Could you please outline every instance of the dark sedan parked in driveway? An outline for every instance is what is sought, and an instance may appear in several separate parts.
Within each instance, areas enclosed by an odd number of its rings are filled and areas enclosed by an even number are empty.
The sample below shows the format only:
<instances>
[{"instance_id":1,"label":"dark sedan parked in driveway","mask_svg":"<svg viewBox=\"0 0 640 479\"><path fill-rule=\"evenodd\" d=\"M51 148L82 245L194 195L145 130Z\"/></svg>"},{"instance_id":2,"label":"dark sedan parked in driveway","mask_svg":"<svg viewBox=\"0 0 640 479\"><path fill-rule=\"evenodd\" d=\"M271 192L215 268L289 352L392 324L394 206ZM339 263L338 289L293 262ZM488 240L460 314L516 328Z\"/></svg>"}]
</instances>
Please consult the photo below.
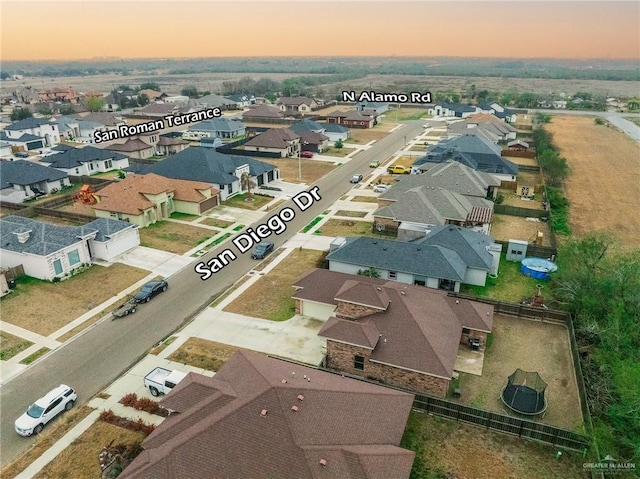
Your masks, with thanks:
<instances>
[{"instance_id":1,"label":"dark sedan parked in driveway","mask_svg":"<svg viewBox=\"0 0 640 479\"><path fill-rule=\"evenodd\" d=\"M166 291L168 287L168 283L164 280L158 281L151 281L145 284L142 288L134 297L134 301L137 303L149 302L151 298L162 292Z\"/></svg>"}]
</instances>

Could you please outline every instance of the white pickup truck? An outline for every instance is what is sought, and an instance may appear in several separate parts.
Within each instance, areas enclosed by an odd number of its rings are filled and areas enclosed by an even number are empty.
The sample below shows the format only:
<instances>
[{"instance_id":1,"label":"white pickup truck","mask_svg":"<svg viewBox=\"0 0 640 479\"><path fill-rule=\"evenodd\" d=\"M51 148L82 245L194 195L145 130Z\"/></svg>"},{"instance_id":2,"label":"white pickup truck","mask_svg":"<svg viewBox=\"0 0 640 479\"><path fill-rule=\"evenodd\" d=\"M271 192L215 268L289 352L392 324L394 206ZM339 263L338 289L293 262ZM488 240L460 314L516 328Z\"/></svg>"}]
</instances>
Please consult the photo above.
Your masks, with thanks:
<instances>
[{"instance_id":1,"label":"white pickup truck","mask_svg":"<svg viewBox=\"0 0 640 479\"><path fill-rule=\"evenodd\" d=\"M152 396L156 397L162 394L167 394L188 374L180 371L172 371L161 367L157 367L144 377L144 384L149 390Z\"/></svg>"}]
</instances>

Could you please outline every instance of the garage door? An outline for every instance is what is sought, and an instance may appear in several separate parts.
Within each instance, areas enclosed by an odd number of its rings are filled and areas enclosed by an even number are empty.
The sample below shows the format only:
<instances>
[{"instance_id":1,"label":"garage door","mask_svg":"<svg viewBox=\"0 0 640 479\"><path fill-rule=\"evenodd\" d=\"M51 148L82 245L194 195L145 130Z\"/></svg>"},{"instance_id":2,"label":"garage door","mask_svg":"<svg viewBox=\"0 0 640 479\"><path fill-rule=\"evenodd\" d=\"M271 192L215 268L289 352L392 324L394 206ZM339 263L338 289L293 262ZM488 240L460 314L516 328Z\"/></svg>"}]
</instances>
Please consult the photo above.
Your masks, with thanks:
<instances>
[{"instance_id":1,"label":"garage door","mask_svg":"<svg viewBox=\"0 0 640 479\"><path fill-rule=\"evenodd\" d=\"M302 315L321 320L325 321L332 316L335 306L325 304L306 301L302 301Z\"/></svg>"}]
</instances>

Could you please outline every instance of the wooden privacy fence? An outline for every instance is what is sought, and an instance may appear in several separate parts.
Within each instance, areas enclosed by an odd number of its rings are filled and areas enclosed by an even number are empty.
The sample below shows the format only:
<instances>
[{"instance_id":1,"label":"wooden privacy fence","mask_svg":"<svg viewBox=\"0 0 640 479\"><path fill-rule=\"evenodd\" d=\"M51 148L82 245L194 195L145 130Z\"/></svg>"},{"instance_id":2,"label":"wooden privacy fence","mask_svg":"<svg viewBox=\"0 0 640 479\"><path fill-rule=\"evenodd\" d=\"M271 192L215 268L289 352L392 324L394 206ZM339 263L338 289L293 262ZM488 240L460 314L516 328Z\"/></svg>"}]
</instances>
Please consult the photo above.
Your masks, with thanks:
<instances>
[{"instance_id":1,"label":"wooden privacy fence","mask_svg":"<svg viewBox=\"0 0 640 479\"><path fill-rule=\"evenodd\" d=\"M416 395L414 399L413 407L420 411L483 427L487 429L502 433L535 440L548 444L582 452L590 447L590 441L588 437L571 431L550 425L488 411L481 409L430 396Z\"/></svg>"},{"instance_id":2,"label":"wooden privacy fence","mask_svg":"<svg viewBox=\"0 0 640 479\"><path fill-rule=\"evenodd\" d=\"M501 151L501 156L506 157L512 157L527 158L532 159L536 157L536 151L524 150L505 149Z\"/></svg>"},{"instance_id":3,"label":"wooden privacy fence","mask_svg":"<svg viewBox=\"0 0 640 479\"><path fill-rule=\"evenodd\" d=\"M545 210L519 207L501 204L494 204L494 213L522 217L547 218L549 217L549 211Z\"/></svg>"}]
</instances>

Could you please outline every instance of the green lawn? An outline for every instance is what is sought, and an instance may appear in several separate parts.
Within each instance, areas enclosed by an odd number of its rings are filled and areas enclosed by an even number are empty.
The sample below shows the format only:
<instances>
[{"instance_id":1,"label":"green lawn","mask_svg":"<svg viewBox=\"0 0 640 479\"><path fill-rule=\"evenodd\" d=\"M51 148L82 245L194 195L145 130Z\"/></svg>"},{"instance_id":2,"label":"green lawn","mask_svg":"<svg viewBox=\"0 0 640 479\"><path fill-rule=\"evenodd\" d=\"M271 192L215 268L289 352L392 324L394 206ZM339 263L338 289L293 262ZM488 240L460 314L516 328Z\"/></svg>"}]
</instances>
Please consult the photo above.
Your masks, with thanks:
<instances>
[{"instance_id":1,"label":"green lawn","mask_svg":"<svg viewBox=\"0 0 640 479\"><path fill-rule=\"evenodd\" d=\"M171 219L174 219L186 221L192 221L198 218L199 218L199 216L178 212L172 212L170 216Z\"/></svg>"},{"instance_id":2,"label":"green lawn","mask_svg":"<svg viewBox=\"0 0 640 479\"><path fill-rule=\"evenodd\" d=\"M274 199L273 197L260 195L255 193L252 194L253 201L246 201L247 197L247 194L242 194L234 196L222 202L222 205L225 206L255 210L259 209Z\"/></svg>"},{"instance_id":3,"label":"green lawn","mask_svg":"<svg viewBox=\"0 0 640 479\"><path fill-rule=\"evenodd\" d=\"M519 302L525 297L532 297L536 292L536 285L546 282L524 276L520 270L520 262L507 261L502 253L497 278L492 278L488 276L484 287L468 285L462 285L461 292L462 292L509 302Z\"/></svg>"}]
</instances>

